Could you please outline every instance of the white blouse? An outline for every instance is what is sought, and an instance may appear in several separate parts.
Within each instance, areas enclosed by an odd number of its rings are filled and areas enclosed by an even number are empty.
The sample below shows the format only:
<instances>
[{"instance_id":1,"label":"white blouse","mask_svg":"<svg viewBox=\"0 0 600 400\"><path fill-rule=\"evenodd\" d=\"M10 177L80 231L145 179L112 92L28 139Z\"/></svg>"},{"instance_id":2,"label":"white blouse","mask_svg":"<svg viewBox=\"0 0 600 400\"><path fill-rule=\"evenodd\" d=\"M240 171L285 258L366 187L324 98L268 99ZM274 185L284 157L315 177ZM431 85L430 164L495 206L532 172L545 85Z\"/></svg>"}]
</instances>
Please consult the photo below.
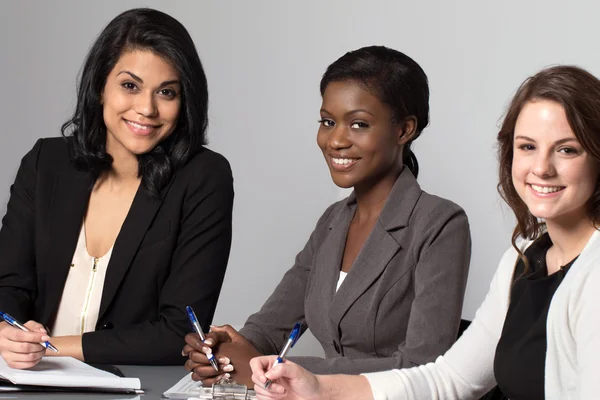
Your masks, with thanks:
<instances>
[{"instance_id":1,"label":"white blouse","mask_svg":"<svg viewBox=\"0 0 600 400\"><path fill-rule=\"evenodd\" d=\"M86 244L85 224L82 224L76 248L63 291L56 318L50 333L54 336L81 335L86 332L94 331L97 322L106 272L113 248L112 246L103 257L93 257L88 254Z\"/></svg>"},{"instance_id":2,"label":"white blouse","mask_svg":"<svg viewBox=\"0 0 600 400\"><path fill-rule=\"evenodd\" d=\"M347 273L343 271L340 271L340 273L336 287L336 292L338 291L341 285L345 279L347 275Z\"/></svg>"}]
</instances>

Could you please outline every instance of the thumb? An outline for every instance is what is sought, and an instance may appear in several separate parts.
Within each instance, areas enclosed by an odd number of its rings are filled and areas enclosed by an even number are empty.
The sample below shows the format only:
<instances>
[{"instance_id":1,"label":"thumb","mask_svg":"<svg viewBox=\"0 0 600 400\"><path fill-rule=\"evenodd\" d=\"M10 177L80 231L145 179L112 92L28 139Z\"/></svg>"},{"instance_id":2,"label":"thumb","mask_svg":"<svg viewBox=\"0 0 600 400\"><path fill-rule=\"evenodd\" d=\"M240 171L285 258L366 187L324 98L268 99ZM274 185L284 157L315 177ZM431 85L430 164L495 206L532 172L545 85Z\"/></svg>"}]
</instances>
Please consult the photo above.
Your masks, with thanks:
<instances>
[{"instance_id":1,"label":"thumb","mask_svg":"<svg viewBox=\"0 0 600 400\"><path fill-rule=\"evenodd\" d=\"M238 340L244 337L238 333L231 325L226 324L221 326L211 326L211 331L219 335L220 341L225 342L230 342ZM223 336L227 338L225 340Z\"/></svg>"},{"instance_id":2,"label":"thumb","mask_svg":"<svg viewBox=\"0 0 600 400\"><path fill-rule=\"evenodd\" d=\"M276 365L264 374L268 379L275 380L280 378L284 378L288 380L294 380L302 378L308 372L298 365L290 361L287 360L284 362Z\"/></svg>"}]
</instances>

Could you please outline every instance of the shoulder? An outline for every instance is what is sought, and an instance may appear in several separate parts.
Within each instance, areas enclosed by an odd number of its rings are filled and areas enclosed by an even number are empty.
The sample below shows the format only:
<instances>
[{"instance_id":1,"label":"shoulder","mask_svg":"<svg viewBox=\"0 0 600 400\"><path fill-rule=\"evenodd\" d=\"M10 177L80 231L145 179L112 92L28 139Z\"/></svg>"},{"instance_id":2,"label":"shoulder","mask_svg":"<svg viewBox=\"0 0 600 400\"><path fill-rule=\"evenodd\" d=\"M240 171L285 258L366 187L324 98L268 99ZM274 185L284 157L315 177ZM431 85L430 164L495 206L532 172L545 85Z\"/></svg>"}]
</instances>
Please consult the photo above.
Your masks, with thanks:
<instances>
[{"instance_id":1,"label":"shoulder","mask_svg":"<svg viewBox=\"0 0 600 400\"><path fill-rule=\"evenodd\" d=\"M38 139L30 151L24 156L23 161L25 163L32 163L43 172L48 172L48 170L53 170L62 169L72 166L71 161L71 150L70 152L72 138L56 137L50 138L42 138Z\"/></svg>"},{"instance_id":2,"label":"shoulder","mask_svg":"<svg viewBox=\"0 0 600 400\"><path fill-rule=\"evenodd\" d=\"M209 181L220 182L232 182L233 178L231 167L227 159L222 155L203 146L189 161L176 172L178 179L189 181L190 183L197 182L205 182Z\"/></svg>"},{"instance_id":3,"label":"shoulder","mask_svg":"<svg viewBox=\"0 0 600 400\"><path fill-rule=\"evenodd\" d=\"M409 224L414 229L435 234L452 222L453 227L469 232L470 228L467 215L462 207L447 199L422 191L418 199L415 203L414 208L410 216Z\"/></svg>"}]
</instances>

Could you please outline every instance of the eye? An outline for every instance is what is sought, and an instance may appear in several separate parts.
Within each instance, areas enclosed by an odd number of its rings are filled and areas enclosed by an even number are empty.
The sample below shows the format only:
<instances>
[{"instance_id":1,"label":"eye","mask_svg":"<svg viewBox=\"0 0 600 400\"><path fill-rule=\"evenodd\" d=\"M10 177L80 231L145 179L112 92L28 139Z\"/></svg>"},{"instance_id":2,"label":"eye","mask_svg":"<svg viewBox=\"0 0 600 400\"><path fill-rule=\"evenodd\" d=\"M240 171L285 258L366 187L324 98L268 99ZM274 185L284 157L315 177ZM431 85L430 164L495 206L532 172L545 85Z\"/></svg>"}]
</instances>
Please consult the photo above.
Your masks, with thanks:
<instances>
[{"instance_id":1,"label":"eye","mask_svg":"<svg viewBox=\"0 0 600 400\"><path fill-rule=\"evenodd\" d=\"M177 92L175 90L167 88L159 90L159 94L168 98L173 98L177 96Z\"/></svg>"},{"instance_id":2,"label":"eye","mask_svg":"<svg viewBox=\"0 0 600 400\"><path fill-rule=\"evenodd\" d=\"M120 85L127 90L132 91L136 89L137 89L137 85L131 82L124 82Z\"/></svg>"},{"instance_id":3,"label":"eye","mask_svg":"<svg viewBox=\"0 0 600 400\"><path fill-rule=\"evenodd\" d=\"M578 154L578 150L572 147L562 147L564 148L560 148L558 151L568 155L574 155Z\"/></svg>"},{"instance_id":4,"label":"eye","mask_svg":"<svg viewBox=\"0 0 600 400\"><path fill-rule=\"evenodd\" d=\"M332 127L335 125L334 121L333 121L329 119L323 118L318 121L322 126L327 127Z\"/></svg>"},{"instance_id":5,"label":"eye","mask_svg":"<svg viewBox=\"0 0 600 400\"><path fill-rule=\"evenodd\" d=\"M521 144L523 145L519 145L518 147L520 150L529 151L536 149L534 148L536 147L531 144Z\"/></svg>"},{"instance_id":6,"label":"eye","mask_svg":"<svg viewBox=\"0 0 600 400\"><path fill-rule=\"evenodd\" d=\"M361 129L368 128L369 126L369 124L360 121L356 121L351 124L351 128L356 129Z\"/></svg>"}]
</instances>

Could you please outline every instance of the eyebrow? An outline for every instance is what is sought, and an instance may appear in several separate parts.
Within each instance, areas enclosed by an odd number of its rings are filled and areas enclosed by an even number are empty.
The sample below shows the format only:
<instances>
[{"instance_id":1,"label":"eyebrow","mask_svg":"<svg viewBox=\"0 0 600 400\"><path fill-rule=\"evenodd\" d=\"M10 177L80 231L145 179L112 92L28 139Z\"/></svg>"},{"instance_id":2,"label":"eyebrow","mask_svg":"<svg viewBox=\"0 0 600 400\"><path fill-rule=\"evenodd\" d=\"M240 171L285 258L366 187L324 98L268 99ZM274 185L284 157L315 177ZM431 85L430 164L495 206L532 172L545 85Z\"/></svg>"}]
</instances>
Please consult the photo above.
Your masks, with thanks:
<instances>
[{"instance_id":1,"label":"eyebrow","mask_svg":"<svg viewBox=\"0 0 600 400\"><path fill-rule=\"evenodd\" d=\"M558 145L563 144L569 142L576 142L578 141L574 138L570 137L568 138L564 138L559 140L555 142L555 145ZM535 140L527 136L521 135L517 135L519 136L515 136L515 140L520 139L528 141L535 142Z\"/></svg>"},{"instance_id":2,"label":"eyebrow","mask_svg":"<svg viewBox=\"0 0 600 400\"><path fill-rule=\"evenodd\" d=\"M117 76L124 73L129 75L136 81L142 84L144 83L142 79L133 73L129 71L125 70L118 72ZM177 78L173 80L165 81L160 84L159 86L164 86L172 84L180 84L180 82Z\"/></svg>"},{"instance_id":3,"label":"eyebrow","mask_svg":"<svg viewBox=\"0 0 600 400\"><path fill-rule=\"evenodd\" d=\"M376 116L373 113L367 110L363 109L357 109L346 112L344 115L347 116L362 112L366 113L372 116ZM320 111L328 114L332 114L330 112L323 108L321 108Z\"/></svg>"}]
</instances>

